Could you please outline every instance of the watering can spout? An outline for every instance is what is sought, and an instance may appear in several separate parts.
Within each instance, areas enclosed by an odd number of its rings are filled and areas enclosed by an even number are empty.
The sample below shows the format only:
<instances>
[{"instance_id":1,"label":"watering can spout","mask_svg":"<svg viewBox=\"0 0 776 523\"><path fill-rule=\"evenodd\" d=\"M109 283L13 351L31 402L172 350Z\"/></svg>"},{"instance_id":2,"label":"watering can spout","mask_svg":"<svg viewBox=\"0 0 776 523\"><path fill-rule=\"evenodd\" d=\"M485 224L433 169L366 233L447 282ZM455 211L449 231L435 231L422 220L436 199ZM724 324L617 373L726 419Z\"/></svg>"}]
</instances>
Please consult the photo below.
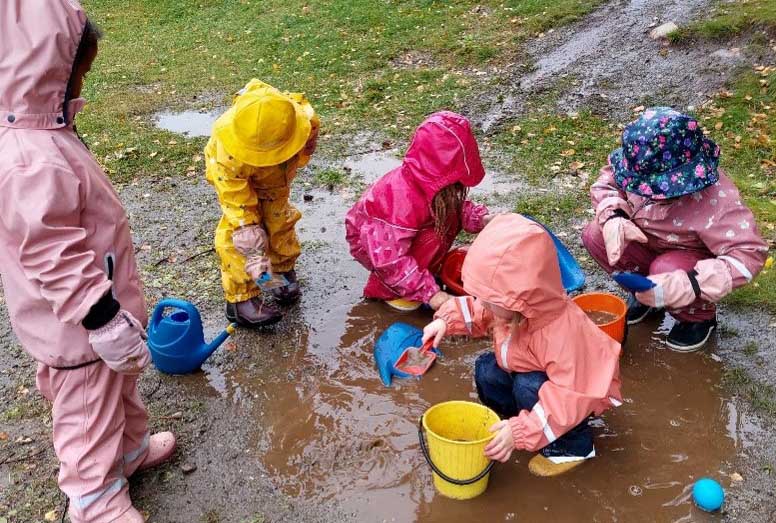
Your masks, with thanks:
<instances>
[{"instance_id":1,"label":"watering can spout","mask_svg":"<svg viewBox=\"0 0 776 523\"><path fill-rule=\"evenodd\" d=\"M236 328L236 324L231 324L215 338L211 342L211 343L203 346L203 361L207 359L212 353L226 341L226 339L234 333Z\"/></svg>"}]
</instances>

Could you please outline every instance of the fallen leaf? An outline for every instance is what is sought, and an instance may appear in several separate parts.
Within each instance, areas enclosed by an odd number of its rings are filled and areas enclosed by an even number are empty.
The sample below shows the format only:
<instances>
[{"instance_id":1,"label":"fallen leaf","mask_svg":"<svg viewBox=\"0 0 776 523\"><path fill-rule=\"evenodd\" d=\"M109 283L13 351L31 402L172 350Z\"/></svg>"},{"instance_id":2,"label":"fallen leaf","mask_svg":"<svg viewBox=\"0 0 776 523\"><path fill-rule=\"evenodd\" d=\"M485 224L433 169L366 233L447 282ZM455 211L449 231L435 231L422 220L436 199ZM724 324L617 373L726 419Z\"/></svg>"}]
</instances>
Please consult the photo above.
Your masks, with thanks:
<instances>
[{"instance_id":1,"label":"fallen leaf","mask_svg":"<svg viewBox=\"0 0 776 523\"><path fill-rule=\"evenodd\" d=\"M565 157L572 156L577 152L573 149L569 149L562 151L560 154Z\"/></svg>"},{"instance_id":2,"label":"fallen leaf","mask_svg":"<svg viewBox=\"0 0 776 523\"><path fill-rule=\"evenodd\" d=\"M731 480L735 482L742 482L744 479L739 473L735 472L730 475Z\"/></svg>"},{"instance_id":3,"label":"fallen leaf","mask_svg":"<svg viewBox=\"0 0 776 523\"><path fill-rule=\"evenodd\" d=\"M722 129L723 125L723 122L719 121L714 125L714 127L717 131L718 130Z\"/></svg>"},{"instance_id":4,"label":"fallen leaf","mask_svg":"<svg viewBox=\"0 0 776 523\"><path fill-rule=\"evenodd\" d=\"M645 106L641 105L638 106L633 108L632 110L634 113L641 112L645 110Z\"/></svg>"},{"instance_id":5,"label":"fallen leaf","mask_svg":"<svg viewBox=\"0 0 776 523\"><path fill-rule=\"evenodd\" d=\"M6 441L8 438L8 434L5 432L0 432L0 441Z\"/></svg>"},{"instance_id":6,"label":"fallen leaf","mask_svg":"<svg viewBox=\"0 0 776 523\"><path fill-rule=\"evenodd\" d=\"M149 154L149 158L155 158L158 154L159 153L155 151Z\"/></svg>"},{"instance_id":7,"label":"fallen leaf","mask_svg":"<svg viewBox=\"0 0 776 523\"><path fill-rule=\"evenodd\" d=\"M577 171L585 167L585 162L573 161L569 166L571 170Z\"/></svg>"},{"instance_id":8,"label":"fallen leaf","mask_svg":"<svg viewBox=\"0 0 776 523\"><path fill-rule=\"evenodd\" d=\"M57 510L55 509L48 512L44 515L44 519L47 521L54 521L57 517Z\"/></svg>"}]
</instances>

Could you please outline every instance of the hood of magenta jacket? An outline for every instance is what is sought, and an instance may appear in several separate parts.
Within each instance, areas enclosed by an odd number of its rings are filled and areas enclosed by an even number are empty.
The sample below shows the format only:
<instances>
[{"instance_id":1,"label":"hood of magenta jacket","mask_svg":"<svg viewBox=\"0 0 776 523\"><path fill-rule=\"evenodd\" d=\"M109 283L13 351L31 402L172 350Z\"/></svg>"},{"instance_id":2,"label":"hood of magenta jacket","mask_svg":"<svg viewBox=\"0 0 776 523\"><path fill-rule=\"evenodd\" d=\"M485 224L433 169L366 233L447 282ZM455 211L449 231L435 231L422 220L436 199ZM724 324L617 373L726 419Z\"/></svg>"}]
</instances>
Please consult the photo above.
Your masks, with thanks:
<instances>
[{"instance_id":1,"label":"hood of magenta jacket","mask_svg":"<svg viewBox=\"0 0 776 523\"><path fill-rule=\"evenodd\" d=\"M138 275L127 216L107 177L70 125L75 112L83 105L83 99L71 100L65 112L66 91L76 53L86 21L85 15L75 0L1 0L0 5L0 156L4 160L0 164L0 275L12 325L22 345L38 361L53 367L71 367L94 361L98 358L89 344L88 333L81 323L91 307L110 289L123 308L145 323L146 308Z\"/></svg>"},{"instance_id":2,"label":"hood of magenta jacket","mask_svg":"<svg viewBox=\"0 0 776 523\"><path fill-rule=\"evenodd\" d=\"M435 195L446 186L459 182L468 187L473 187L480 183L485 173L480 157L477 143L468 120L459 114L444 111L432 114L417 129L401 166L386 174L371 187L354 208L362 208L368 215L402 227L421 228L431 220L431 203Z\"/></svg>"},{"instance_id":3,"label":"hood of magenta jacket","mask_svg":"<svg viewBox=\"0 0 776 523\"><path fill-rule=\"evenodd\" d=\"M0 83L0 126L33 129L57 129L68 125L69 115L65 106L67 85L70 78L76 53L86 21L86 15L75 0L4 0L0 5Z\"/></svg>"}]
</instances>

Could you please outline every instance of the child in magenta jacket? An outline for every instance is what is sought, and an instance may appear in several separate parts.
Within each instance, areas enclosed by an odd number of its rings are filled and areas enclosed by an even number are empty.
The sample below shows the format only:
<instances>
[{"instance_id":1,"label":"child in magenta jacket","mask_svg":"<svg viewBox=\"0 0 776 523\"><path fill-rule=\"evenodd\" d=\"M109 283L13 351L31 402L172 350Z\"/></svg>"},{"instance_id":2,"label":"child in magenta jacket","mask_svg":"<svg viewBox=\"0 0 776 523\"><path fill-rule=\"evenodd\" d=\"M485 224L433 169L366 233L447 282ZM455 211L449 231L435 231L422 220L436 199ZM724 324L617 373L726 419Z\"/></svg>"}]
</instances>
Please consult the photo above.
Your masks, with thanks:
<instances>
[{"instance_id":1,"label":"child in magenta jacket","mask_svg":"<svg viewBox=\"0 0 776 523\"><path fill-rule=\"evenodd\" d=\"M126 213L105 174L76 133L72 119L86 102L79 97L84 77L96 55L99 34L75 0L5 0L0 5L0 134L0 273L11 323L22 345L38 363L37 387L52 404L54 450L60 462L59 486L69 498L70 521L74 523L142 523L144 518L131 504L127 480L135 471L155 465L170 457L176 446L172 433L148 434L148 415L138 392L137 378L151 359L145 341L146 307L134 257L134 249Z\"/></svg>"},{"instance_id":2,"label":"child in magenta jacket","mask_svg":"<svg viewBox=\"0 0 776 523\"><path fill-rule=\"evenodd\" d=\"M386 174L367 190L346 215L346 236L353 257L371 272L364 291L364 297L383 300L402 310L411 310L426 302L436 309L450 297L439 288L434 276L456 237L462 229L471 233L479 233L489 219L487 207L467 201L468 188L478 185L486 173L480 159L478 146L467 119L460 115L446 111L433 114L418 127L401 166Z\"/></svg>"},{"instance_id":3,"label":"child in magenta jacket","mask_svg":"<svg viewBox=\"0 0 776 523\"><path fill-rule=\"evenodd\" d=\"M583 231L583 244L605 271L629 271L646 275L657 284L655 289L633 295L629 302L628 324L638 323L653 311L666 308L677 321L668 335L666 343L674 350L685 352L697 350L705 344L716 325L716 303L733 290L751 281L763 267L769 249L758 232L754 216L742 201L736 186L718 166L720 152L718 146L705 137L697 121L669 108L659 107L646 110L640 118L626 127L622 136L622 147L610 155L609 162L590 191L596 217Z\"/></svg>"}]
</instances>

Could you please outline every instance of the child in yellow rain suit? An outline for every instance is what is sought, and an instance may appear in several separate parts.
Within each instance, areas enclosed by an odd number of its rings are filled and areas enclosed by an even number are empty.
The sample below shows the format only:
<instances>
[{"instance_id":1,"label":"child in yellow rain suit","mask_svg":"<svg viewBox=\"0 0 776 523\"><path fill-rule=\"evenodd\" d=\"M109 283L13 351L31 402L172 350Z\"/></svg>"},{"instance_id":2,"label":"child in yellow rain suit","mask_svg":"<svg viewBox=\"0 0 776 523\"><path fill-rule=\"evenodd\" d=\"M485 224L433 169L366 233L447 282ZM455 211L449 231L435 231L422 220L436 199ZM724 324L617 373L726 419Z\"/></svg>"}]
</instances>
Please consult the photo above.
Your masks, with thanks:
<instances>
[{"instance_id":1,"label":"child in yellow rain suit","mask_svg":"<svg viewBox=\"0 0 776 523\"><path fill-rule=\"evenodd\" d=\"M215 246L220 259L222 279L226 300L226 315L229 320L248 327L261 327L277 322L283 315L276 306L266 300L256 282L264 274L281 274L288 284L271 290L277 302L284 305L298 301L300 290L294 268L301 249L294 227L302 215L289 201L290 187L298 169L307 164L316 147L319 125L319 119L303 94L283 92L254 78L235 97L232 107L215 122L212 135L205 149L207 181L216 189L223 214L215 234Z\"/></svg>"}]
</instances>

